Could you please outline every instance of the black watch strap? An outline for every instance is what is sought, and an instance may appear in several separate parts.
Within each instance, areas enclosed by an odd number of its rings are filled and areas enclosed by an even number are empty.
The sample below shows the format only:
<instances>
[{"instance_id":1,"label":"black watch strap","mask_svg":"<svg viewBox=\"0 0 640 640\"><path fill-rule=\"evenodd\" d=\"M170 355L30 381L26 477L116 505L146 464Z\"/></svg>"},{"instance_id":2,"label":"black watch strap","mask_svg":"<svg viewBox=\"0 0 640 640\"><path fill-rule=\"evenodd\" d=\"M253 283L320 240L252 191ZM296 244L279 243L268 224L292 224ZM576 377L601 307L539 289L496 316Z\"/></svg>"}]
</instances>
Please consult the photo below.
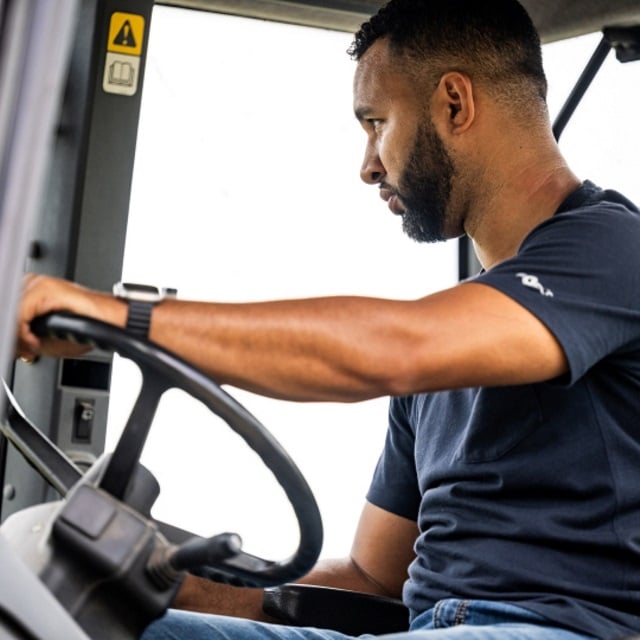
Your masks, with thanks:
<instances>
[{"instance_id":1,"label":"black watch strap","mask_svg":"<svg viewBox=\"0 0 640 640\"><path fill-rule=\"evenodd\" d=\"M134 336L144 340L148 339L153 308L166 298L176 298L177 290L173 288L162 288L150 285L121 282L116 282L113 287L113 294L118 298L126 302L128 306L128 314L125 328Z\"/></svg>"},{"instance_id":2,"label":"black watch strap","mask_svg":"<svg viewBox=\"0 0 640 640\"><path fill-rule=\"evenodd\" d=\"M139 338L147 340L149 332L152 312L154 304L146 301L128 300L128 315L126 325L126 329Z\"/></svg>"}]
</instances>

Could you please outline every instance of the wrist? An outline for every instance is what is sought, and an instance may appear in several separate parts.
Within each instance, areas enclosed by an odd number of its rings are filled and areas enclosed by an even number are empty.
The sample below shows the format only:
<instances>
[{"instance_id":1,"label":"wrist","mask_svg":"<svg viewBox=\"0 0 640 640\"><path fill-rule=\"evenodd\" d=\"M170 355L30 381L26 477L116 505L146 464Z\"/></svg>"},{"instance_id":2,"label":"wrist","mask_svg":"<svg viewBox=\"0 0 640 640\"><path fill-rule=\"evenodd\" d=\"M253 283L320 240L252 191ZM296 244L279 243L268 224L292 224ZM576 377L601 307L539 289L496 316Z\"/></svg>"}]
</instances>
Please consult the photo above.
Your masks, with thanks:
<instances>
[{"instance_id":1,"label":"wrist","mask_svg":"<svg viewBox=\"0 0 640 640\"><path fill-rule=\"evenodd\" d=\"M125 314L124 323L120 317L118 324L125 327L131 334L140 339L148 340L151 323L151 318L154 307L167 298L175 298L177 292L176 289L155 287L156 286L119 282L113 285L113 293L117 300L123 304Z\"/></svg>"}]
</instances>

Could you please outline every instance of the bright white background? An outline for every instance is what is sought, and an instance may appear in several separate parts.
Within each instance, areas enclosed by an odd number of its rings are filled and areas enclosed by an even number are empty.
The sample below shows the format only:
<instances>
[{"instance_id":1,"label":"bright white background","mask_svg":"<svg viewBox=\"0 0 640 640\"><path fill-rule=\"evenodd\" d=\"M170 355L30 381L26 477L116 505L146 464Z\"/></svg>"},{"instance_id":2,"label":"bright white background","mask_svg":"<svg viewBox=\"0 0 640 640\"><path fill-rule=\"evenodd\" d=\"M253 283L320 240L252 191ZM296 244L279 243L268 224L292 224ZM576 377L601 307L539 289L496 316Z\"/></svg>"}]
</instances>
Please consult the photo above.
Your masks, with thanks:
<instances>
[{"instance_id":1,"label":"bright white background","mask_svg":"<svg viewBox=\"0 0 640 640\"><path fill-rule=\"evenodd\" d=\"M182 298L237 301L346 294L415 298L455 283L457 271L457 244L421 246L404 237L398 223L372 188L363 185L357 176L365 139L351 112L351 84L354 64L345 53L351 35L156 6L150 38L124 270L125 279L177 287ZM276 558L290 554L298 540L290 511L270 476L224 425L175 391L164 400L143 459L159 478L164 489L155 511L156 516L205 535L231 529L243 535L247 550ZM386 430L386 399L348 405L286 403L231 390L278 437L302 469L319 501L325 525L324 556L343 555L349 551L350 540ZM637 147L638 125L625 129L638 110L640 68L620 65L611 56L601 77L563 137L562 145L576 172L639 200ZM551 87L550 108L555 115L599 38L591 37L546 47L546 60ZM107 448L113 447L135 395L136 373L131 364L118 360L114 368Z\"/></svg>"}]
</instances>

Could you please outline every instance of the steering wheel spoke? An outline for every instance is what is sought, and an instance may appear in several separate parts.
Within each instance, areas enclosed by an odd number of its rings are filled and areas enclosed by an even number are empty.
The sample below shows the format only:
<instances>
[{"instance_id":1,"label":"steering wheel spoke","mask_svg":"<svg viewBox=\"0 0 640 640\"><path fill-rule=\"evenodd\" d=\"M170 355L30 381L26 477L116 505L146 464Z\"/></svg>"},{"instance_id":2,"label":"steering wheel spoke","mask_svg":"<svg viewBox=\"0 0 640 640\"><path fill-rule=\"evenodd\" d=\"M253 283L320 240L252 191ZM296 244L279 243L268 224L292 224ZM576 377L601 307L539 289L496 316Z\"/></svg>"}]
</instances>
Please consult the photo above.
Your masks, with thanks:
<instances>
[{"instance_id":1,"label":"steering wheel spoke","mask_svg":"<svg viewBox=\"0 0 640 640\"><path fill-rule=\"evenodd\" d=\"M139 461L154 417L160 400L163 394L170 386L165 377L146 367L141 367L142 375L142 385L138 396L121 437L109 462L100 483L100 487L115 497L120 499L124 498L129 482Z\"/></svg>"}]
</instances>

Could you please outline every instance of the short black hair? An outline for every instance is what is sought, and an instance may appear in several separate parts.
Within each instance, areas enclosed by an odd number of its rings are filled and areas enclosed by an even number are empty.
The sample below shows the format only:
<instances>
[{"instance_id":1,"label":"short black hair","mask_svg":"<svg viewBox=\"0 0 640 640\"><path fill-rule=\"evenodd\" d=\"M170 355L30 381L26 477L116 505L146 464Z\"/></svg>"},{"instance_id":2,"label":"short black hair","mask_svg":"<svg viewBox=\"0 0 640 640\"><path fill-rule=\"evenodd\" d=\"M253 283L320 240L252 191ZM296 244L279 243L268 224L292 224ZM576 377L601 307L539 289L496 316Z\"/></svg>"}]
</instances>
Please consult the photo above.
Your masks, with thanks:
<instances>
[{"instance_id":1,"label":"short black hair","mask_svg":"<svg viewBox=\"0 0 640 640\"><path fill-rule=\"evenodd\" d=\"M358 30L348 51L353 59L359 60L376 40L384 37L389 41L390 52L415 68L429 67L433 74L441 74L451 69L467 73L472 79L484 81L498 93L519 94L521 98L523 90L528 96L546 99L547 83L542 64L542 54L539 36L526 10L515 0L392 0Z\"/></svg>"}]
</instances>

